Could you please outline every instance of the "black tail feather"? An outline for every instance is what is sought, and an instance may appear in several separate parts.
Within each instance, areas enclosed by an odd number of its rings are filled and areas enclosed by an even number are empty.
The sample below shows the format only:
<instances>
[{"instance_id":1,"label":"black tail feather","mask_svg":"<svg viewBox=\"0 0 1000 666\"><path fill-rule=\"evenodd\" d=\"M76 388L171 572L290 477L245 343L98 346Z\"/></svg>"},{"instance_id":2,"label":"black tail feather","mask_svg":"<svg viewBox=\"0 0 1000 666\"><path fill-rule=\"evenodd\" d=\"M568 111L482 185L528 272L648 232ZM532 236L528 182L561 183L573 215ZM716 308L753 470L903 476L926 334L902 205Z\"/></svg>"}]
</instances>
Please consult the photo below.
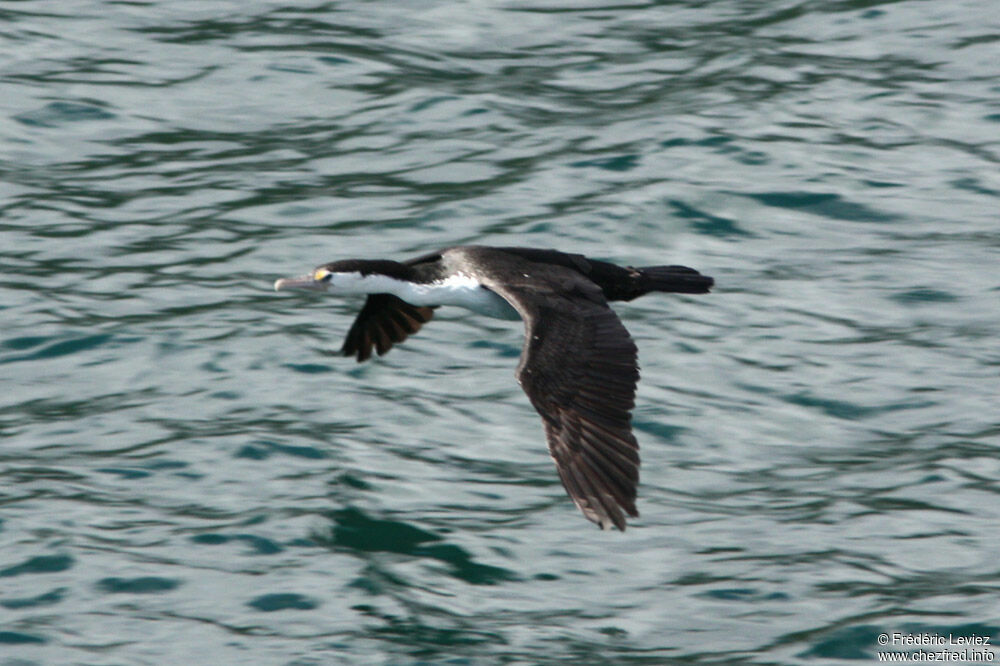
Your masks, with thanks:
<instances>
[{"instance_id":1,"label":"black tail feather","mask_svg":"<svg viewBox=\"0 0 1000 666\"><path fill-rule=\"evenodd\" d=\"M693 294L708 293L714 284L714 278L704 275L693 269L684 266L672 265L670 266L654 266L639 268L639 286L642 293L646 293L655 291L666 292L689 293Z\"/></svg>"}]
</instances>

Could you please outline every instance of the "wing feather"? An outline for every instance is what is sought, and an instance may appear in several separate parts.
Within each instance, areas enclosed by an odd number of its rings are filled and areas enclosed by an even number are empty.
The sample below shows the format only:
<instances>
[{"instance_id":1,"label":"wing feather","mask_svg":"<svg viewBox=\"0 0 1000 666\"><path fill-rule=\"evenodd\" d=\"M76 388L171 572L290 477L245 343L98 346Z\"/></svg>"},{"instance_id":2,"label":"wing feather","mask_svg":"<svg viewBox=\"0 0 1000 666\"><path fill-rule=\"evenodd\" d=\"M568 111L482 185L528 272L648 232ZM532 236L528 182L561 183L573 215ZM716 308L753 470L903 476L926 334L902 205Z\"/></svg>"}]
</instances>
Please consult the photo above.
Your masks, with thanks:
<instances>
[{"instance_id":1,"label":"wing feather","mask_svg":"<svg viewBox=\"0 0 1000 666\"><path fill-rule=\"evenodd\" d=\"M414 306L390 294L373 294L368 296L365 305L359 313L347 335L341 351L344 356L356 356L359 363L371 357L373 349L381 356L389 351L394 344L402 342L409 336L417 332L433 315L433 308Z\"/></svg>"},{"instance_id":2,"label":"wing feather","mask_svg":"<svg viewBox=\"0 0 1000 666\"><path fill-rule=\"evenodd\" d=\"M639 474L638 445L631 428L631 416L639 374L636 347L627 330L607 304L597 286L566 268L564 272L549 266L549 273L517 284L496 280L483 282L515 307L526 323L525 342L516 377L543 421L549 448L566 491L586 518L606 529L612 526L624 531L627 516L638 517L635 504Z\"/></svg>"}]
</instances>

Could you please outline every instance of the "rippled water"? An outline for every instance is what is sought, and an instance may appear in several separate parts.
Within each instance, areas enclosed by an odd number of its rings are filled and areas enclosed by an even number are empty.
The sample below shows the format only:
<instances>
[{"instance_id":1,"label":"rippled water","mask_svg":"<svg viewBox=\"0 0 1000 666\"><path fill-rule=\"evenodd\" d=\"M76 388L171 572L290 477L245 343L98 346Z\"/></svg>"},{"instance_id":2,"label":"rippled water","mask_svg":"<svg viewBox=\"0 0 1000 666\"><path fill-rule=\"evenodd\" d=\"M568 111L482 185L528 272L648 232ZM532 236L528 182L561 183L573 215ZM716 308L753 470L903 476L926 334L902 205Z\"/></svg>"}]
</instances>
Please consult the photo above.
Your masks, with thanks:
<instances>
[{"instance_id":1,"label":"rippled water","mask_svg":"<svg viewBox=\"0 0 1000 666\"><path fill-rule=\"evenodd\" d=\"M19 2L0 8L0 239L0 664L388 664L411 663L774 664L872 662L880 632L1000 637L998 345L1000 310L998 13L991 2L582 2L357 3ZM710 296L652 296L617 308L638 343L643 373L634 420L643 455L639 518L626 533L602 533L583 520L564 493L546 452L539 420L511 376L520 350L521 325L444 310L425 330L381 360L360 366L334 355L359 303L273 293L272 280L344 257L405 257L461 242L554 247L629 264L686 263L717 277Z\"/></svg>"}]
</instances>

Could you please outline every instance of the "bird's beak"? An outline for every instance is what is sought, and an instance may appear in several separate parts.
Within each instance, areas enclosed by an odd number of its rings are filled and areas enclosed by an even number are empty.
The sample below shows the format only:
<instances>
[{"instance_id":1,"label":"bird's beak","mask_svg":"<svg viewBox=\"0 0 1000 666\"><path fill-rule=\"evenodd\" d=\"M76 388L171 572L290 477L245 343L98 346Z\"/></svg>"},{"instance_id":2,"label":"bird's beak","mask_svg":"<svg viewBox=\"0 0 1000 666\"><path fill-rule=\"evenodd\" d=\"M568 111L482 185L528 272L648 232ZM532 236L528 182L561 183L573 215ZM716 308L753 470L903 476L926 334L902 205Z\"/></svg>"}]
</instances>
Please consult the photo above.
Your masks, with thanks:
<instances>
[{"instance_id":1,"label":"bird's beak","mask_svg":"<svg viewBox=\"0 0 1000 666\"><path fill-rule=\"evenodd\" d=\"M274 285L275 291L300 289L311 290L325 290L328 286L328 282L315 280L313 275L306 275L295 277L278 279Z\"/></svg>"}]
</instances>

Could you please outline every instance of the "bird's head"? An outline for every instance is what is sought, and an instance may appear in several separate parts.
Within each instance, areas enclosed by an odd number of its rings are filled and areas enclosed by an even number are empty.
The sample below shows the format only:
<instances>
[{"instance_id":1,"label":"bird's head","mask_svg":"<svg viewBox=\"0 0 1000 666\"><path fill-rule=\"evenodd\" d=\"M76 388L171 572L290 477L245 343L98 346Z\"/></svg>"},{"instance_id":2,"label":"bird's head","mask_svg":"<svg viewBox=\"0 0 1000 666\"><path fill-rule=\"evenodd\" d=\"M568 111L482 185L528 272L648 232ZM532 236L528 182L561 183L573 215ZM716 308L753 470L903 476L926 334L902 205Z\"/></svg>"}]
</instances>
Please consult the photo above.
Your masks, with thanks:
<instances>
[{"instance_id":1,"label":"bird's head","mask_svg":"<svg viewBox=\"0 0 1000 666\"><path fill-rule=\"evenodd\" d=\"M292 290L303 290L326 291L333 294L350 295L376 293L384 290L386 281L395 278L395 274L405 272L405 268L396 262L364 260L343 260L320 265L307 275L278 279L274 285L275 291Z\"/></svg>"},{"instance_id":2,"label":"bird's head","mask_svg":"<svg viewBox=\"0 0 1000 666\"><path fill-rule=\"evenodd\" d=\"M276 291L289 290L309 290L324 291L328 290L333 283L335 273L323 266L317 268L309 274L301 276L284 278L279 279L275 282L274 287Z\"/></svg>"}]
</instances>

